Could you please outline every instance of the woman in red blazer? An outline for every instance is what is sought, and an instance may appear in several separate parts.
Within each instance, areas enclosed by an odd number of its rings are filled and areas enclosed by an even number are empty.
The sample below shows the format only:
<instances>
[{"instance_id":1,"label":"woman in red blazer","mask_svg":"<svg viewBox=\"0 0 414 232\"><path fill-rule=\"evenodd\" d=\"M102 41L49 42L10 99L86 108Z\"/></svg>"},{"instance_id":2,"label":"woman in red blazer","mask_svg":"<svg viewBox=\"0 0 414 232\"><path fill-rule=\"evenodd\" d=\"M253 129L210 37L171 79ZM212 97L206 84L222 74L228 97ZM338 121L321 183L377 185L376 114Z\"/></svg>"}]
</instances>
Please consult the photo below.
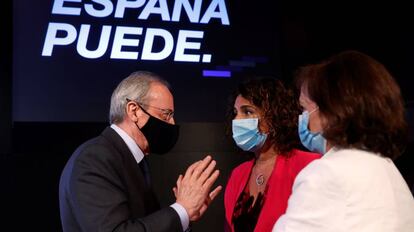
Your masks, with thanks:
<instances>
[{"instance_id":1,"label":"woman in red blazer","mask_svg":"<svg viewBox=\"0 0 414 232\"><path fill-rule=\"evenodd\" d=\"M271 78L252 79L240 85L234 95L232 103L234 107L230 117L232 124L232 133L234 141L242 150L254 153L254 158L240 165L233 170L227 184L224 197L226 222L226 231L238 232L243 231L258 231L262 232L271 231L274 224L287 208L287 202L292 190L292 185L297 174L309 163L321 156L315 153L301 151L295 148L300 145L297 129L297 119L301 111L298 103L293 93L284 87L281 81Z\"/></svg>"}]
</instances>

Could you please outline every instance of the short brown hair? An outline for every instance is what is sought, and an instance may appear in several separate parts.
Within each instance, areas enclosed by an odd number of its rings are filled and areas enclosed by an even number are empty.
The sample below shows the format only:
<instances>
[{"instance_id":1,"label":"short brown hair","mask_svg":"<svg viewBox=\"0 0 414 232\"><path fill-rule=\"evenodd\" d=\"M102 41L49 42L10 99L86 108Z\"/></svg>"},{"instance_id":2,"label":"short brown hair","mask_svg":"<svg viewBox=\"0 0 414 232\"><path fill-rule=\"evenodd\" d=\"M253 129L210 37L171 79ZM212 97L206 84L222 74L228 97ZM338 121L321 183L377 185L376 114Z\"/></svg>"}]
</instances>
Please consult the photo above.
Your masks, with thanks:
<instances>
[{"instance_id":1,"label":"short brown hair","mask_svg":"<svg viewBox=\"0 0 414 232\"><path fill-rule=\"evenodd\" d=\"M236 97L240 95L251 102L263 112L263 116L269 127L268 139L272 141L272 143L276 145L277 150L283 155L288 155L291 150L300 144L298 134L297 124L298 116L301 112L300 107L295 94L291 89L286 88L280 80L270 77L253 77L245 82L241 83L233 94L230 100L230 104L228 114L228 125L231 125L231 120L235 117L233 109Z\"/></svg>"},{"instance_id":2,"label":"short brown hair","mask_svg":"<svg viewBox=\"0 0 414 232\"><path fill-rule=\"evenodd\" d=\"M307 91L309 98L319 106L319 110L326 122L323 131L323 135L333 146L363 149L378 153L385 157L394 158L401 154L405 147L407 140L407 126L404 113L404 106L399 87L391 75L383 65L369 56L357 51L346 51L332 57L318 64L309 65L299 69L296 75L298 86L304 87Z\"/></svg>"}]
</instances>

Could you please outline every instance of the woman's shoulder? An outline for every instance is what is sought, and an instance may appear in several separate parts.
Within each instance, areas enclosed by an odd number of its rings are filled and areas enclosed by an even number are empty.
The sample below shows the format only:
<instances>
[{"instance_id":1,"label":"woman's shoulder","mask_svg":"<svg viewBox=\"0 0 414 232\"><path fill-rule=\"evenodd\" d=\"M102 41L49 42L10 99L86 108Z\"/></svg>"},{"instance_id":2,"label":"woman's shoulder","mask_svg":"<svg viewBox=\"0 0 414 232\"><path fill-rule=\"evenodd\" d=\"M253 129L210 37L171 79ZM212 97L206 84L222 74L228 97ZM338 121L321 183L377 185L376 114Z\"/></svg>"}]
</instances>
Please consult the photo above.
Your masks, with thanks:
<instances>
[{"instance_id":1,"label":"woman's shoulder","mask_svg":"<svg viewBox=\"0 0 414 232\"><path fill-rule=\"evenodd\" d=\"M254 163L254 160L252 159L247 161L246 161L242 163L237 166L232 170L232 174L236 174L236 175L247 172L250 172L250 170L252 167Z\"/></svg>"},{"instance_id":2,"label":"woman's shoulder","mask_svg":"<svg viewBox=\"0 0 414 232\"><path fill-rule=\"evenodd\" d=\"M368 168L379 167L379 169L383 169L384 163L391 162L387 159L380 156L371 152L357 149L343 149L333 148L324 154L323 158L310 163L306 168L307 172L313 173L316 175L326 175L328 171L330 176L336 175L342 177L356 175L367 175L366 171ZM349 172L350 169L353 172Z\"/></svg>"},{"instance_id":3,"label":"woman's shoulder","mask_svg":"<svg viewBox=\"0 0 414 232\"><path fill-rule=\"evenodd\" d=\"M240 164L233 169L232 170L229 179L229 181L236 180L234 181L239 181L239 180L247 175L249 175L254 163L254 161L255 160L251 159Z\"/></svg>"},{"instance_id":4,"label":"woman's shoulder","mask_svg":"<svg viewBox=\"0 0 414 232\"><path fill-rule=\"evenodd\" d=\"M353 170L352 174L353 173L358 173L365 175L367 174L366 171L369 167L370 170L383 171L394 166L394 165L391 159L381 156L381 154L375 153L370 151L352 148L341 148L343 149L336 148L332 148L329 152L325 154L323 159L324 163L337 167L335 168L344 172L348 172L349 168Z\"/></svg>"}]
</instances>

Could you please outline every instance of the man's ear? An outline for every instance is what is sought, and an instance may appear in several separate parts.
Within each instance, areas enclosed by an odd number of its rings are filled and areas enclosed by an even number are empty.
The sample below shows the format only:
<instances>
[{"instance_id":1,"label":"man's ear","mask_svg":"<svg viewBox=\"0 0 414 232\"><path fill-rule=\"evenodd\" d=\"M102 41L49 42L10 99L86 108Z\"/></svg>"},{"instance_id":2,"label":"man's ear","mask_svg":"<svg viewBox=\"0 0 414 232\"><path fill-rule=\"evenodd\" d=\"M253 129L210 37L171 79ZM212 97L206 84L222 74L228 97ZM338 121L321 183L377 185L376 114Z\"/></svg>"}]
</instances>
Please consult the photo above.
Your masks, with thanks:
<instances>
[{"instance_id":1,"label":"man's ear","mask_svg":"<svg viewBox=\"0 0 414 232\"><path fill-rule=\"evenodd\" d=\"M137 104L137 103L131 101L127 103L126 108L126 115L131 121L135 122L135 123L139 121L139 117L140 119L143 112L141 108Z\"/></svg>"}]
</instances>

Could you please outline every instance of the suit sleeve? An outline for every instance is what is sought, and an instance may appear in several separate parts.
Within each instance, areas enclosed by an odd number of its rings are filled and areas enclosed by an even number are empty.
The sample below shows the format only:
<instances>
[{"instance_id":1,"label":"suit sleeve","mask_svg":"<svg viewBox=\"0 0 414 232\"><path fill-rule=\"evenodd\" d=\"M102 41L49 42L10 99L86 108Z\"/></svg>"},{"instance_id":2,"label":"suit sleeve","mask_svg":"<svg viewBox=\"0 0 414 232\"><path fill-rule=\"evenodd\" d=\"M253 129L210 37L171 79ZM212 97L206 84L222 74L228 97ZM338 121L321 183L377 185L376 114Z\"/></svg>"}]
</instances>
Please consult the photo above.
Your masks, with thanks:
<instances>
[{"instance_id":1,"label":"suit sleeve","mask_svg":"<svg viewBox=\"0 0 414 232\"><path fill-rule=\"evenodd\" d=\"M343 186L341 183L341 178L336 175L332 167L319 160L313 162L307 167L300 172L295 181L293 187L293 191L288 202L288 207L285 214L281 216L275 225L272 232L329 232L334 231L341 232L340 226L344 221L341 213L345 211L345 203L343 191Z\"/></svg>"},{"instance_id":2,"label":"suit sleeve","mask_svg":"<svg viewBox=\"0 0 414 232\"><path fill-rule=\"evenodd\" d=\"M144 217L131 219L131 213L128 204L128 194L122 183L119 172L120 170L118 160L111 158L110 153L104 148L94 148L93 152L88 150L74 165L73 171L70 177L68 189L73 212L82 230L86 232L93 231L105 232L114 231L124 232L125 231L144 232L155 231L153 232L183 231L179 217L176 211L170 207L165 208Z\"/></svg>"}]
</instances>

